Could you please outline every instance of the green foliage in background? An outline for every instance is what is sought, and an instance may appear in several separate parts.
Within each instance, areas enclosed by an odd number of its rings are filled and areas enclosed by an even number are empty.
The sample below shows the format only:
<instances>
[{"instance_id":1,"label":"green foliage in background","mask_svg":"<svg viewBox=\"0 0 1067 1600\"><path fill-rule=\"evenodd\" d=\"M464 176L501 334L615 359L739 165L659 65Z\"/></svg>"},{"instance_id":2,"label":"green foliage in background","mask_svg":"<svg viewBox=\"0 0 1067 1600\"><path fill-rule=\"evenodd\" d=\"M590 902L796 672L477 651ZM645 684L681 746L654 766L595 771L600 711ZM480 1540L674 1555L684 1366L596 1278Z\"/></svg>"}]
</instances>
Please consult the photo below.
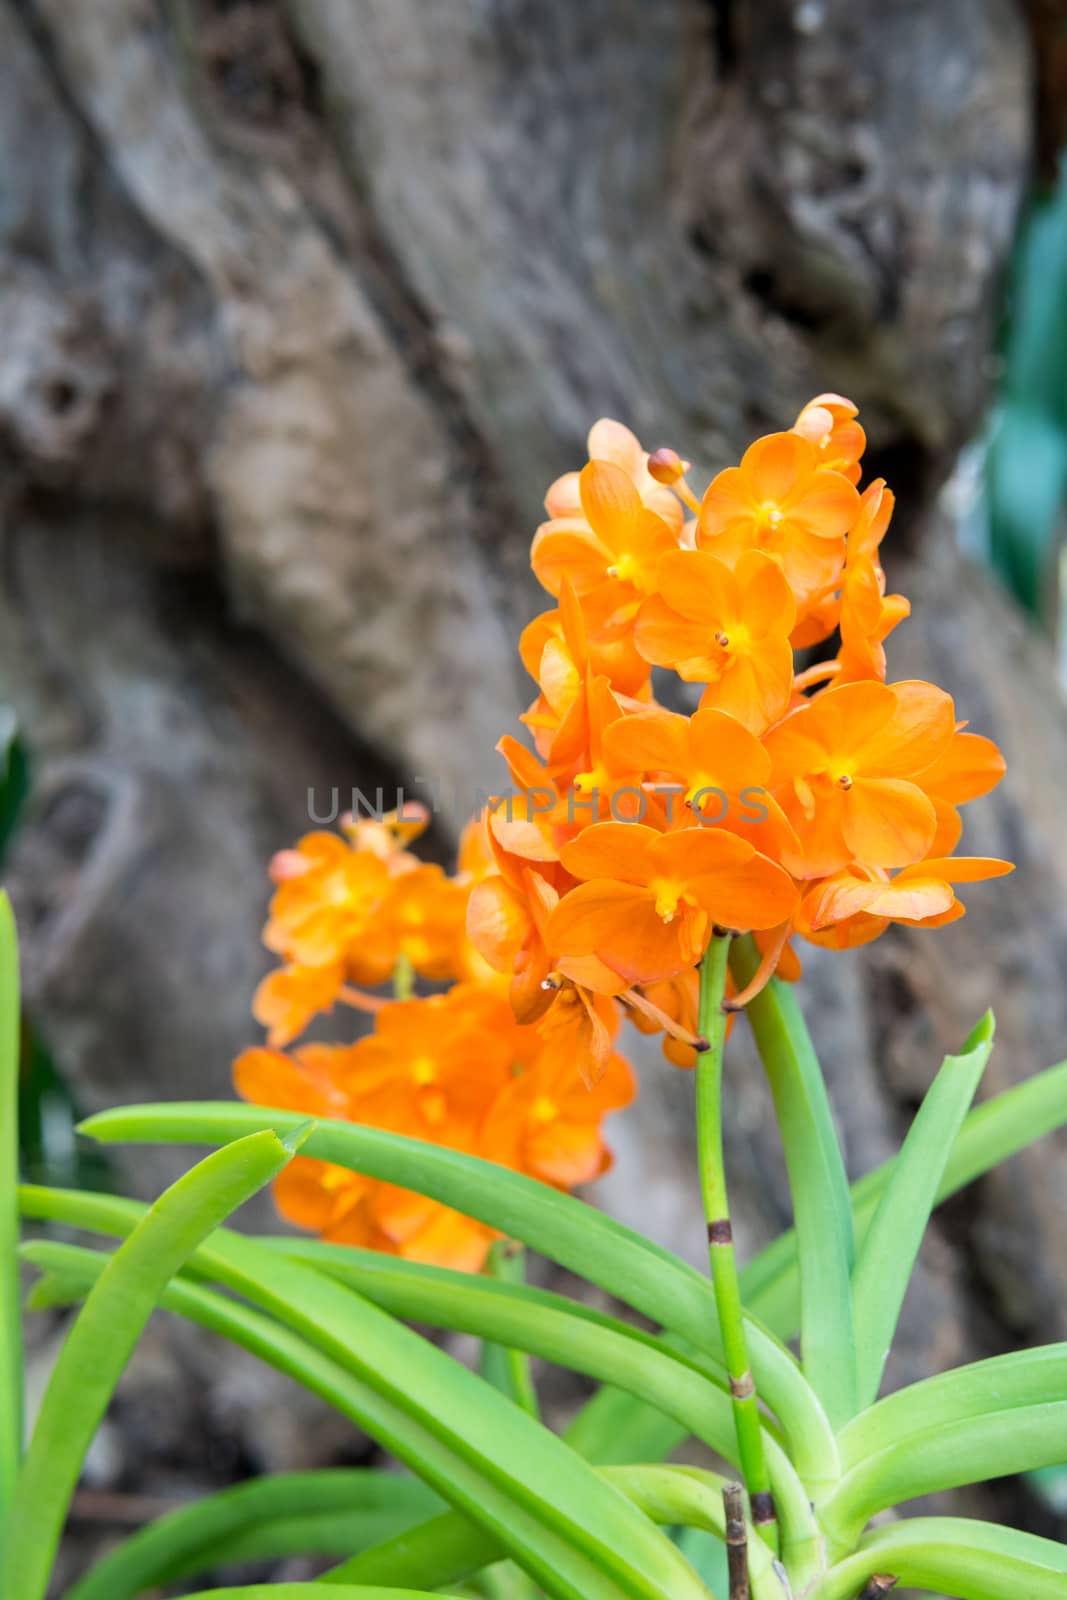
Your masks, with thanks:
<instances>
[{"instance_id":1,"label":"green foliage in background","mask_svg":"<svg viewBox=\"0 0 1067 1600\"><path fill-rule=\"evenodd\" d=\"M1067 508L1067 166L1065 162L1058 184L1035 197L1021 227L1010 281L1004 338L1002 381L986 445L981 515L989 557L998 572L1028 610L1052 628L1057 624L1051 600L1060 587L1057 570Z\"/></svg>"}]
</instances>

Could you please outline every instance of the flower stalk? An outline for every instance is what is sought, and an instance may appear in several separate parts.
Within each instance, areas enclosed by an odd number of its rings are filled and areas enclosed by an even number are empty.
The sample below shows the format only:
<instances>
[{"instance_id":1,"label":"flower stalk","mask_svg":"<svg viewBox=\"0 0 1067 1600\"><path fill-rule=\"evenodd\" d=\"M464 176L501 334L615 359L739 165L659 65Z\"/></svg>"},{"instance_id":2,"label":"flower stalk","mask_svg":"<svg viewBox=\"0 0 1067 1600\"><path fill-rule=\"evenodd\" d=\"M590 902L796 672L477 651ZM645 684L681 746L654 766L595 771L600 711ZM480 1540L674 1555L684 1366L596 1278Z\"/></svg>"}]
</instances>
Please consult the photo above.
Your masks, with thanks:
<instances>
[{"instance_id":1,"label":"flower stalk","mask_svg":"<svg viewBox=\"0 0 1067 1600\"><path fill-rule=\"evenodd\" d=\"M708 1045L696 1058L696 1122L700 1181L708 1232L710 1267L720 1330L729 1377L739 1460L749 1498L754 1526L770 1549L777 1550L777 1517L764 1454L758 1401L748 1353L723 1158L722 1119L722 1070L727 1018L724 1005L730 941L730 934L714 931L700 967L699 1028Z\"/></svg>"},{"instance_id":2,"label":"flower stalk","mask_svg":"<svg viewBox=\"0 0 1067 1600\"><path fill-rule=\"evenodd\" d=\"M744 1512L744 1491L740 1484L728 1484L723 1490L725 1521L725 1540L728 1564L729 1582L729 1600L750 1600L747 1546L747 1529Z\"/></svg>"}]
</instances>

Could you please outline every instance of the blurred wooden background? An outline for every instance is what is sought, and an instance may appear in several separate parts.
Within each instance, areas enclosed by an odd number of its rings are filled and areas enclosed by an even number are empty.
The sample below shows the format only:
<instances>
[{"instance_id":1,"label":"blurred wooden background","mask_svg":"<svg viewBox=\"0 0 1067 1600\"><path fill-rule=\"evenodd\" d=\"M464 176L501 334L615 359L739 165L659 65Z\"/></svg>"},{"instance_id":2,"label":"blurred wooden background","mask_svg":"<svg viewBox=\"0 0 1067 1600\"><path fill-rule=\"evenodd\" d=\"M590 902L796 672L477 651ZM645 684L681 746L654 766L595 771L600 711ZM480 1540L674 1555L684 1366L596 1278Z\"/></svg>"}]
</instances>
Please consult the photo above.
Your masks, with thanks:
<instances>
[{"instance_id":1,"label":"blurred wooden background","mask_svg":"<svg viewBox=\"0 0 1067 1600\"><path fill-rule=\"evenodd\" d=\"M999 1042L986 1088L998 1089L1067 1054L1067 719L1049 653L987 576L962 562L937 494L988 401L1003 268L1054 102L1034 66L1063 61L1060 7L997 0L299 0L0 0L0 698L16 707L34 763L33 794L7 870L21 923L31 1012L83 1109L128 1099L227 1094L229 1059L248 1040L269 854L306 827L308 788L409 784L420 773L465 791L500 775L491 747L530 693L514 650L519 627L541 604L525 561L545 485L581 459L587 425L604 412L691 456L706 476L825 388L854 397L870 433L870 471L888 475L901 501L888 559L915 612L890 645L896 676L930 675L956 692L961 714L1003 743L1011 776L978 811L969 842L1020 862L1008 883L975 892L967 920L936 935L890 935L863 955L810 960L804 995L856 1174L888 1152L941 1058L993 999ZM894 1364L899 1377L1067 1331L1067 1142L1049 1141L948 1208L930 1242ZM344 1432L287 1410L292 1393L214 1348L169 1334L141 1358L96 1470L101 1488L166 1493L180 1481L348 1456ZM701 1237L689 1176L688 1084L651 1061L642 1106L617 1128L620 1164L603 1202L695 1257ZM762 1088L741 1048L731 1069L742 1246L752 1248L788 1215ZM1000 1513L1045 1531L1053 1525L1024 1487L1002 1485ZM168 1174L156 1153L126 1174L146 1194ZM463 818L439 817L441 849Z\"/></svg>"}]
</instances>

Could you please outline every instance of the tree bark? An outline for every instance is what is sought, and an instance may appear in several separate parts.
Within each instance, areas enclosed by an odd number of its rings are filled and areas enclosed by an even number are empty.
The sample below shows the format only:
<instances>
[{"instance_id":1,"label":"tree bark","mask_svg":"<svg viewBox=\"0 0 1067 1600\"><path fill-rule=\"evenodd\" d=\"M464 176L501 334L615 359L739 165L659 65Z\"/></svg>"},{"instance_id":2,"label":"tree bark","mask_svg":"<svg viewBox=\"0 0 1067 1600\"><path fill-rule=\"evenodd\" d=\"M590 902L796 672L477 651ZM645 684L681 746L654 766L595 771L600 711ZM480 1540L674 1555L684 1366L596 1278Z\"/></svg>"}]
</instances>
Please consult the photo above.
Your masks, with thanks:
<instances>
[{"instance_id":1,"label":"tree bark","mask_svg":"<svg viewBox=\"0 0 1067 1600\"><path fill-rule=\"evenodd\" d=\"M967 920L934 936L892 935L857 957L810 958L804 1002L829 1069L851 1167L858 1173L887 1153L943 1054L993 1000L1000 1029L988 1086L1017 1081L1063 1052L1067 846L1060 815L1067 723L1049 656L985 576L966 567L936 506L937 491L987 399L1000 275L1029 170L1034 110L1024 11L1007 0L662 1L398 0L0 0L0 286L1 688L17 709L35 760L35 793L8 872L24 936L28 1002L86 1109L128 1098L227 1093L229 1058L248 1039L268 855L306 826L309 794L438 780L442 848L461 821L461 797L500 777L492 747L529 694L514 648L520 627L540 604L525 558L545 485L582 458L585 429L605 413L687 453L707 475L821 389L847 392L864 408L872 460L901 494L892 554L916 611L891 653L897 675L930 675L957 693L961 712L1005 746L1011 776L975 818L974 846L1021 862L1009 883L975 893ZM1050 1140L953 1208L935 1230L894 1360L897 1378L1067 1329L1064 1143ZM623 1215L639 1190L643 1217L682 1250L699 1248L686 1078L648 1063L643 1108L620 1125L621 1176L603 1192ZM734 1165L752 1245L787 1215L758 1081L737 1056ZM170 1171L156 1156L127 1174L145 1192Z\"/></svg>"}]
</instances>

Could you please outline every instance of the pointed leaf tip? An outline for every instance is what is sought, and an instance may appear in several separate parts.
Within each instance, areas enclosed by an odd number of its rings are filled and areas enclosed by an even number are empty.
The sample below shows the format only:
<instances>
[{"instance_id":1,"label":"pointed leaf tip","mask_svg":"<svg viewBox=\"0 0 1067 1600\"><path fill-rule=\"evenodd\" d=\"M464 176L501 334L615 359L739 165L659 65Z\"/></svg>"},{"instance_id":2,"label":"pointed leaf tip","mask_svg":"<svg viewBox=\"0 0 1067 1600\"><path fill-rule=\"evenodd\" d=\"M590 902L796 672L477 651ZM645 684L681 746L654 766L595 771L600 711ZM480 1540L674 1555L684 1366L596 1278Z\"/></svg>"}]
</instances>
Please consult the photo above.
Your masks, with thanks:
<instances>
[{"instance_id":1,"label":"pointed leaf tip","mask_svg":"<svg viewBox=\"0 0 1067 1600\"><path fill-rule=\"evenodd\" d=\"M991 1045L995 1037L996 1021L992 1009L987 1009L966 1039L961 1054L966 1055L983 1045L987 1044Z\"/></svg>"},{"instance_id":2,"label":"pointed leaf tip","mask_svg":"<svg viewBox=\"0 0 1067 1600\"><path fill-rule=\"evenodd\" d=\"M302 1122L283 1136L279 1136L281 1144L291 1156L297 1153L317 1127L317 1121L312 1118Z\"/></svg>"}]
</instances>

